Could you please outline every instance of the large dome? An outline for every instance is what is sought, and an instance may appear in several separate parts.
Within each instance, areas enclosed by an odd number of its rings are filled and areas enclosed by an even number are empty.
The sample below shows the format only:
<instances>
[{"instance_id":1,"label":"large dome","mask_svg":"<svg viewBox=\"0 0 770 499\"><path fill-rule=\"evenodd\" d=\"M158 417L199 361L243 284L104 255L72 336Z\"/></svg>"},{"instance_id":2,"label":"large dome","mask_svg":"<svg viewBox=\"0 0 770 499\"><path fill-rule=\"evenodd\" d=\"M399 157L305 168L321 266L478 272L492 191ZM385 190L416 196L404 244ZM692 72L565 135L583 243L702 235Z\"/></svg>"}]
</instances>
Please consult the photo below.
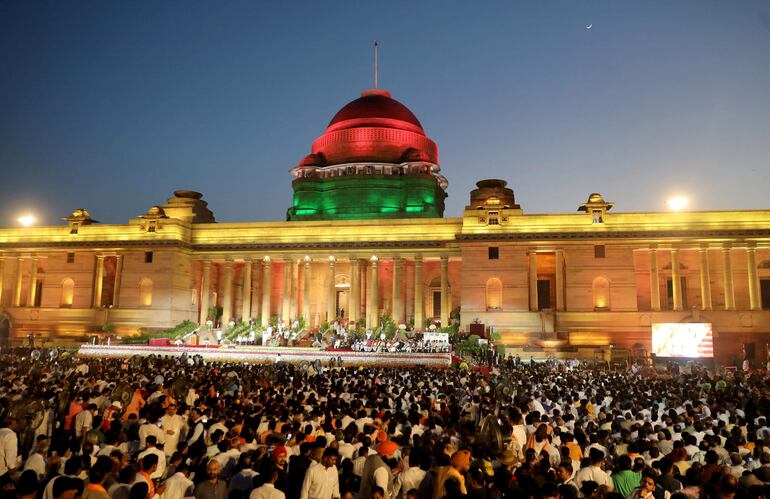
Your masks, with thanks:
<instances>
[{"instance_id":1,"label":"large dome","mask_svg":"<svg viewBox=\"0 0 770 499\"><path fill-rule=\"evenodd\" d=\"M391 97L390 93L384 90L374 89L364 91L361 96L344 106L332 119L327 127L327 131L368 126L405 129L424 134L421 124L414 114L404 105Z\"/></svg>"},{"instance_id":2,"label":"large dome","mask_svg":"<svg viewBox=\"0 0 770 499\"><path fill-rule=\"evenodd\" d=\"M323 134L313 141L310 153L296 166L290 169L294 194L292 206L287 210L287 220L343 220L393 218L438 218L443 217L447 180L440 172L437 146L426 134L416 116L405 106L396 100L384 89L365 90L361 96L345 105L332 119Z\"/></svg>"},{"instance_id":3,"label":"large dome","mask_svg":"<svg viewBox=\"0 0 770 499\"><path fill-rule=\"evenodd\" d=\"M323 134L314 141L311 148L311 153L300 162L300 167L308 166L323 167L335 165L366 162L399 164L411 162L425 162L438 165L438 149L435 143L427 137L418 119L407 107L391 97L389 92L379 89L365 90L360 97L347 104L334 116Z\"/></svg>"}]
</instances>

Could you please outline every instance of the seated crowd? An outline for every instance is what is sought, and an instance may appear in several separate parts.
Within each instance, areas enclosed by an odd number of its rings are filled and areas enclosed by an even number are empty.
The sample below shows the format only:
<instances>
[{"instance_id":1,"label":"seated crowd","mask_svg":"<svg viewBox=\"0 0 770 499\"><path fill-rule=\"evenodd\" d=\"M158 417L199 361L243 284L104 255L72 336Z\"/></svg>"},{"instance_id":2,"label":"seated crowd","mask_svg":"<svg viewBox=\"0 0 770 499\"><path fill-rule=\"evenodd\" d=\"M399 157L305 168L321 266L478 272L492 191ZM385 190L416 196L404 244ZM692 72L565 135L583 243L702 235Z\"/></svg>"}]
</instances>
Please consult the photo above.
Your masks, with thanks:
<instances>
[{"instance_id":1,"label":"seated crowd","mask_svg":"<svg viewBox=\"0 0 770 499\"><path fill-rule=\"evenodd\" d=\"M60 499L64 498L211 499L236 498L362 499L513 498L758 498L770 493L770 429L766 420L770 406L770 386L765 375L720 379L707 373L641 376L633 373L525 365L517 369L492 367L489 377L461 369L398 369L345 367L304 370L288 364L268 365L189 364L178 359L154 358L141 361L78 359L34 363L15 354L0 356L0 482L0 497Z\"/></svg>"}]
</instances>

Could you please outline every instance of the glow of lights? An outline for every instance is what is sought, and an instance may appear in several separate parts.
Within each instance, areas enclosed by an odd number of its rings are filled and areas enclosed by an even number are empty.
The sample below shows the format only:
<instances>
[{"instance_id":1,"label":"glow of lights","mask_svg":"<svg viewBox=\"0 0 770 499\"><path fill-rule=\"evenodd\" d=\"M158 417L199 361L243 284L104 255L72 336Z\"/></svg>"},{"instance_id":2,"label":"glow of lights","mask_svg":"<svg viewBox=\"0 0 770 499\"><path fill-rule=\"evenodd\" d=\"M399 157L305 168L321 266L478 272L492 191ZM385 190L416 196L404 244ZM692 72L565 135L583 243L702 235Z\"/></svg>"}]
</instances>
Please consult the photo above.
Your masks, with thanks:
<instances>
[{"instance_id":1,"label":"glow of lights","mask_svg":"<svg viewBox=\"0 0 770 499\"><path fill-rule=\"evenodd\" d=\"M30 214L27 214L20 216L17 220L22 226L27 227L34 225L36 222L36 218L34 215Z\"/></svg>"},{"instance_id":2,"label":"glow of lights","mask_svg":"<svg viewBox=\"0 0 770 499\"><path fill-rule=\"evenodd\" d=\"M687 206L689 202L688 198L681 196L677 196L666 201L666 205L668 206L670 210L675 211L679 211L683 210Z\"/></svg>"}]
</instances>

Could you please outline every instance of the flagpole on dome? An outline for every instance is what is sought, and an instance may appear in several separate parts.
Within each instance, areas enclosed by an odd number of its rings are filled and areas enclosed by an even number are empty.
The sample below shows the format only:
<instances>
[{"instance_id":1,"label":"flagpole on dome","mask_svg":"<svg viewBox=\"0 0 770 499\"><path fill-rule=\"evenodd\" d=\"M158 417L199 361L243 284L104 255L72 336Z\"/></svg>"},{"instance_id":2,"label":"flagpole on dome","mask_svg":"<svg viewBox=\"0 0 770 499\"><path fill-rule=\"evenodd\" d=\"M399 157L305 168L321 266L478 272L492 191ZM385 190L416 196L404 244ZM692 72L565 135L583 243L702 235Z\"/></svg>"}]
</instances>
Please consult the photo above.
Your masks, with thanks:
<instances>
[{"instance_id":1,"label":"flagpole on dome","mask_svg":"<svg viewBox=\"0 0 770 499\"><path fill-rule=\"evenodd\" d=\"M377 89L378 87L378 43L375 39L374 44L374 88Z\"/></svg>"}]
</instances>

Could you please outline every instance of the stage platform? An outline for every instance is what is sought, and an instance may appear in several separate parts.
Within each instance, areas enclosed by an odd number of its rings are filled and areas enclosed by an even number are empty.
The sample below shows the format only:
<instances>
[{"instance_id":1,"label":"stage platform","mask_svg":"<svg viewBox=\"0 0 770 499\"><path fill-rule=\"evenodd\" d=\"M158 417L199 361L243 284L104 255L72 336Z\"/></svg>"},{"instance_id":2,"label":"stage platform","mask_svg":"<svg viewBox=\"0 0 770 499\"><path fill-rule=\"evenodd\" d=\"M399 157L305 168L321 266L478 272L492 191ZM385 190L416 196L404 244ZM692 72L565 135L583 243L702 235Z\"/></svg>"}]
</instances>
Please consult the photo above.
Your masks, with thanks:
<instances>
[{"instance_id":1,"label":"stage platform","mask_svg":"<svg viewBox=\"0 0 770 499\"><path fill-rule=\"evenodd\" d=\"M328 359L342 357L345 366L407 367L412 366L439 367L449 367L451 360L451 353L396 353L378 352L372 353L338 350L329 351L310 348L243 346L234 347L174 346L124 345L100 345L84 344L79 347L78 355L83 357L102 358L128 358L134 355L147 356L153 355L162 356L180 356L185 353L189 356L199 355L207 362L228 362L273 363L279 359L284 362L298 363L302 361L314 361L319 358L326 366Z\"/></svg>"}]
</instances>

